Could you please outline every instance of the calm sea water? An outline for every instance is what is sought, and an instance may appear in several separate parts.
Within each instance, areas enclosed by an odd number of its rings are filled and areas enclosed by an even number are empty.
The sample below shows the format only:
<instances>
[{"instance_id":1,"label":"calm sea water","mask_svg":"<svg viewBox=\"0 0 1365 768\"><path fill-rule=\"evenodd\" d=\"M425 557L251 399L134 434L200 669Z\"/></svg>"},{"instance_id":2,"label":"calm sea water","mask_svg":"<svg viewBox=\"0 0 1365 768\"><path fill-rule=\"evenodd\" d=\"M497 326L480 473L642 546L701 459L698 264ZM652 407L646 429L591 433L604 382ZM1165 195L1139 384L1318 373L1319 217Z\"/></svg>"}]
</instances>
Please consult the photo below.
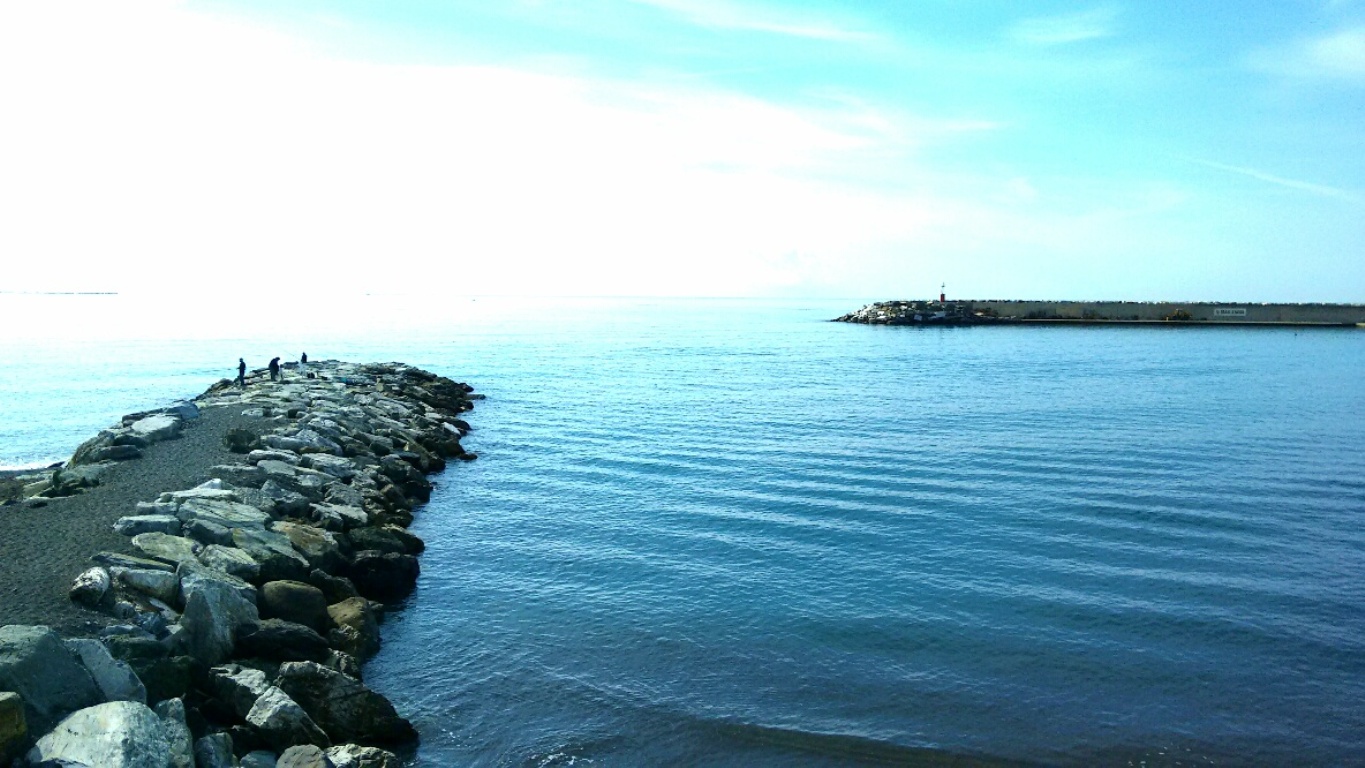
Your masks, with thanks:
<instances>
[{"instance_id":1,"label":"calm sea water","mask_svg":"<svg viewBox=\"0 0 1365 768\"><path fill-rule=\"evenodd\" d=\"M192 303L151 306L122 297L1 297L0 464L54 461L119 414L198 393L245 357L259 367L271 356L407 361L470 382L486 394L466 443L482 459L450 468L413 528L429 543L417 594L385 624L385 644L366 677L413 719L424 737L414 765L773 765L915 764L954 754L1062 764L1365 764L1365 332L1165 328L876 328L823 322L859 302L461 299L435 303L371 297L330 317L264 305L211 314Z\"/></svg>"}]
</instances>

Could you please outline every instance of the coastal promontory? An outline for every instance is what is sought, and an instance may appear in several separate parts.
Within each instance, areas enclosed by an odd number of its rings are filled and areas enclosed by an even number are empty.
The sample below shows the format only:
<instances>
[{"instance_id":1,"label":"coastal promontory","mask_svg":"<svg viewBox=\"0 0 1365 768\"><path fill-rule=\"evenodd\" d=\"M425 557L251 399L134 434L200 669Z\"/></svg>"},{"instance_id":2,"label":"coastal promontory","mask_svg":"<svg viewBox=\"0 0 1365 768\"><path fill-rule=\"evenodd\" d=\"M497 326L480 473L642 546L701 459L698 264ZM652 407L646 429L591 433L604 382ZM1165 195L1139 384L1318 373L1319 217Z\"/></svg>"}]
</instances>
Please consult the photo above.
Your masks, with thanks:
<instances>
[{"instance_id":1,"label":"coastal promontory","mask_svg":"<svg viewBox=\"0 0 1365 768\"><path fill-rule=\"evenodd\" d=\"M466 385L410 366L322 361L220 381L195 399L128 415L82 444L68 462L5 477L0 510L0 765L165 766L397 766L399 753L416 739L416 730L389 701L364 683L360 665L380 647L378 623L415 588L423 542L406 530L434 488L427 475L444 470L448 460L475 459L460 443L471 427L461 417L479 397Z\"/></svg>"}]
</instances>

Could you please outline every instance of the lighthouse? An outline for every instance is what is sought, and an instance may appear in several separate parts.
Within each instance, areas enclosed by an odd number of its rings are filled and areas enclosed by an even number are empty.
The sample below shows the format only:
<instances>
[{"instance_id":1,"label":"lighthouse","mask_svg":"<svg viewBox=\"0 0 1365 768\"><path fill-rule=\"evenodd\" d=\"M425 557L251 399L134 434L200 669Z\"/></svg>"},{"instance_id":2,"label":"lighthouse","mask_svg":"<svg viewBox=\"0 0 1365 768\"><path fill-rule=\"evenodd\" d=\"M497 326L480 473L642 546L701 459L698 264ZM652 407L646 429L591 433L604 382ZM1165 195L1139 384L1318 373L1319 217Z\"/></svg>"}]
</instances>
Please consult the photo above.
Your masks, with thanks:
<instances>
[{"instance_id":1,"label":"lighthouse","mask_svg":"<svg viewBox=\"0 0 1365 768\"><path fill-rule=\"evenodd\" d=\"M941 283L940 303L946 305L946 283Z\"/></svg>"}]
</instances>

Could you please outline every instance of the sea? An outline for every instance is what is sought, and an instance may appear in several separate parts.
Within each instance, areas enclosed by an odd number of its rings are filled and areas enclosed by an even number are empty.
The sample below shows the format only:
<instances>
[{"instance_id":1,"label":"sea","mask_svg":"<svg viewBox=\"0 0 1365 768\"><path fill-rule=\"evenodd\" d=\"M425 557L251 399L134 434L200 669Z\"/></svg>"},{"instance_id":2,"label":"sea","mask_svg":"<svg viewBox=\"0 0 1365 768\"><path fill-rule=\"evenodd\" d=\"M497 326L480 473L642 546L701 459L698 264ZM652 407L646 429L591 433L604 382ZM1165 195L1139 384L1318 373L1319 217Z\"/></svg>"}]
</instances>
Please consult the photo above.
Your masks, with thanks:
<instances>
[{"instance_id":1,"label":"sea","mask_svg":"<svg viewBox=\"0 0 1365 768\"><path fill-rule=\"evenodd\" d=\"M732 299L283 296L233 303L183 297L0 295L0 305L0 466L40 466L60 459L120 415L192 396L234 373L238 357L259 368L271 357L407 362L471 384L486 397L469 416L475 462L450 465L412 527L428 544L416 593L383 624L383 647L364 676L418 726L421 745L404 756L412 766L1166 765L1365 765L1365 330L1203 327L874 327L828 322L872 299Z\"/></svg>"}]
</instances>

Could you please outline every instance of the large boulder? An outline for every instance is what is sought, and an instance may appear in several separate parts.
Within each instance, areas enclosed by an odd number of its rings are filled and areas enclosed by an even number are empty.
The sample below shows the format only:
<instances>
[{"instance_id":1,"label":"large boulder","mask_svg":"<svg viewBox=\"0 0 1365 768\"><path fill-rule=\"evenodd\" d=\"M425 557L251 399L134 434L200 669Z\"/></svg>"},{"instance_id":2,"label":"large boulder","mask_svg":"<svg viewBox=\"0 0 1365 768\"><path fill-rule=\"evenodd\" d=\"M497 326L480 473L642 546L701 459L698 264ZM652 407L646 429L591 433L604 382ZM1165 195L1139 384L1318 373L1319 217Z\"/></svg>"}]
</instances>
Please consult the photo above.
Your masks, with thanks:
<instances>
[{"instance_id":1,"label":"large boulder","mask_svg":"<svg viewBox=\"0 0 1365 768\"><path fill-rule=\"evenodd\" d=\"M8 625L0 628L0 690L16 692L23 698L27 727L31 733L45 733L70 712L102 702L101 693L82 663L64 644L56 632L45 626Z\"/></svg>"},{"instance_id":2,"label":"large boulder","mask_svg":"<svg viewBox=\"0 0 1365 768\"><path fill-rule=\"evenodd\" d=\"M360 744L377 745L403 743L415 739L417 734L410 722L399 715L388 700L356 680L317 663L304 661L283 663L276 683L306 710L321 727L337 741L353 741Z\"/></svg>"},{"instance_id":3,"label":"large boulder","mask_svg":"<svg viewBox=\"0 0 1365 768\"><path fill-rule=\"evenodd\" d=\"M194 756L198 768L234 768L237 764L233 755L233 743L231 737L226 733L220 732L204 736L194 743Z\"/></svg>"},{"instance_id":4,"label":"large boulder","mask_svg":"<svg viewBox=\"0 0 1365 768\"><path fill-rule=\"evenodd\" d=\"M153 708L156 714L161 718L169 741L171 745L170 762L174 768L203 768L196 765L193 734L188 726L185 705L181 698L173 698L158 703Z\"/></svg>"},{"instance_id":5,"label":"large boulder","mask_svg":"<svg viewBox=\"0 0 1365 768\"><path fill-rule=\"evenodd\" d=\"M329 640L334 647L359 659L368 658L379 650L381 638L377 619L367 599L355 596L326 607L331 621L337 626L329 634Z\"/></svg>"},{"instance_id":6,"label":"large boulder","mask_svg":"<svg viewBox=\"0 0 1365 768\"><path fill-rule=\"evenodd\" d=\"M103 768L174 768L171 736L161 718L143 703L119 701L101 704L79 710L60 722L53 730L42 737L26 757L32 763L72 764Z\"/></svg>"},{"instance_id":7,"label":"large boulder","mask_svg":"<svg viewBox=\"0 0 1365 768\"><path fill-rule=\"evenodd\" d=\"M319 633L326 633L331 627L328 604L323 592L317 586L297 581L285 580L264 583L260 591L259 605L262 618L279 618L305 625Z\"/></svg>"},{"instance_id":8,"label":"large boulder","mask_svg":"<svg viewBox=\"0 0 1365 768\"><path fill-rule=\"evenodd\" d=\"M347 574L362 596L382 602L391 602L399 600L408 595L415 586L420 570L417 558L410 555L367 550L356 553Z\"/></svg>"},{"instance_id":9,"label":"large boulder","mask_svg":"<svg viewBox=\"0 0 1365 768\"><path fill-rule=\"evenodd\" d=\"M181 619L187 638L186 643L188 652L202 663L209 665L217 664L231 657L239 630L243 625L255 623L259 617L256 605L245 597L237 586L224 580L202 578L187 588L182 577L182 587L186 593L185 607Z\"/></svg>"},{"instance_id":10,"label":"large boulder","mask_svg":"<svg viewBox=\"0 0 1365 768\"><path fill-rule=\"evenodd\" d=\"M7 765L27 741L28 733L23 701L19 694L7 691L0 693L0 765Z\"/></svg>"},{"instance_id":11,"label":"large boulder","mask_svg":"<svg viewBox=\"0 0 1365 768\"><path fill-rule=\"evenodd\" d=\"M194 560L202 545L188 538L155 532L137 534L132 539L133 546L148 557L170 563L179 563L186 560Z\"/></svg>"},{"instance_id":12,"label":"large boulder","mask_svg":"<svg viewBox=\"0 0 1365 768\"><path fill-rule=\"evenodd\" d=\"M303 581L311 569L306 559L294 549L288 537L283 534L272 531L252 528L238 528L233 530L233 541L236 546L244 551L260 564L260 578L266 581L285 580Z\"/></svg>"},{"instance_id":13,"label":"large boulder","mask_svg":"<svg viewBox=\"0 0 1365 768\"><path fill-rule=\"evenodd\" d=\"M179 580L175 573L162 570L135 568L125 568L115 567L110 570L115 583L125 588L157 599L169 604L176 602L179 586Z\"/></svg>"},{"instance_id":14,"label":"large boulder","mask_svg":"<svg viewBox=\"0 0 1365 768\"><path fill-rule=\"evenodd\" d=\"M210 568L248 582L255 582L260 578L261 567L250 555L243 550L235 547L210 544L200 552L199 559L201 563Z\"/></svg>"},{"instance_id":15,"label":"large boulder","mask_svg":"<svg viewBox=\"0 0 1365 768\"><path fill-rule=\"evenodd\" d=\"M395 754L376 747L353 744L345 744L330 748L325 752L335 768L399 768L403 764Z\"/></svg>"},{"instance_id":16,"label":"large boulder","mask_svg":"<svg viewBox=\"0 0 1365 768\"><path fill-rule=\"evenodd\" d=\"M143 533L156 532L171 535L178 535L181 530L181 521L172 515L162 514L142 514L122 517L114 523L114 531L127 536L135 536Z\"/></svg>"},{"instance_id":17,"label":"large boulder","mask_svg":"<svg viewBox=\"0 0 1365 768\"><path fill-rule=\"evenodd\" d=\"M255 507L231 499L191 498L180 504L177 516L181 521L187 524L195 520L205 521L228 529L246 527L262 528L271 520L271 516Z\"/></svg>"},{"instance_id":18,"label":"large boulder","mask_svg":"<svg viewBox=\"0 0 1365 768\"><path fill-rule=\"evenodd\" d=\"M298 745L285 750L280 756L276 764L276 768L336 768L323 749L313 745Z\"/></svg>"},{"instance_id":19,"label":"large boulder","mask_svg":"<svg viewBox=\"0 0 1365 768\"><path fill-rule=\"evenodd\" d=\"M341 568L345 561L341 542L333 533L315 526L286 521L271 523L270 529L286 536L297 551L308 561L310 568L321 569L328 572L333 572Z\"/></svg>"},{"instance_id":20,"label":"large boulder","mask_svg":"<svg viewBox=\"0 0 1365 768\"><path fill-rule=\"evenodd\" d=\"M271 747L281 752L295 745L311 744L323 748L331 746L330 739L299 704L279 687L271 686L257 698L245 719L247 724L257 731Z\"/></svg>"},{"instance_id":21,"label":"large boulder","mask_svg":"<svg viewBox=\"0 0 1365 768\"><path fill-rule=\"evenodd\" d=\"M238 650L243 655L278 661L325 661L329 656L331 650L326 639L309 627L294 622L278 619L265 619L257 623L243 626L238 634Z\"/></svg>"},{"instance_id":22,"label":"large boulder","mask_svg":"<svg viewBox=\"0 0 1365 768\"><path fill-rule=\"evenodd\" d=\"M99 689L105 701L127 701L146 703L146 690L142 682L127 663L112 656L104 643L94 639L67 639L64 644L81 662Z\"/></svg>"},{"instance_id":23,"label":"large boulder","mask_svg":"<svg viewBox=\"0 0 1365 768\"><path fill-rule=\"evenodd\" d=\"M218 701L225 705L239 718L245 719L257 700L271 686L265 674L260 670L235 664L227 664L211 668L206 675L208 692Z\"/></svg>"},{"instance_id":24,"label":"large boulder","mask_svg":"<svg viewBox=\"0 0 1365 768\"><path fill-rule=\"evenodd\" d=\"M167 440L179 437L183 423L179 418L165 414L146 416L129 425L131 432L136 436L153 441Z\"/></svg>"}]
</instances>

